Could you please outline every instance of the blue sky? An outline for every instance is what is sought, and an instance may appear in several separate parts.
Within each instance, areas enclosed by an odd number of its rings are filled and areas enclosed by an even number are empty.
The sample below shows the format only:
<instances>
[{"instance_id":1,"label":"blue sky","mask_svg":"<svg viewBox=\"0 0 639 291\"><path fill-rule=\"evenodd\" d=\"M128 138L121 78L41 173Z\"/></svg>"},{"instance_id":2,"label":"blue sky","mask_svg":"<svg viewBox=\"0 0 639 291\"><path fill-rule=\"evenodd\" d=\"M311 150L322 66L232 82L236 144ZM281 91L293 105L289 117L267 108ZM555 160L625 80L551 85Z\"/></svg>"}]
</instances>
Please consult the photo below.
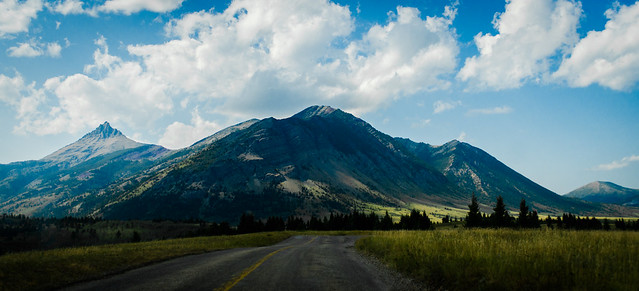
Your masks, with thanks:
<instances>
[{"instance_id":1,"label":"blue sky","mask_svg":"<svg viewBox=\"0 0 639 291\"><path fill-rule=\"evenodd\" d=\"M639 189L639 1L569 0L452 1L432 0L383 1L263 0L209 1L179 0L117 0L95 1L65 0L0 0L0 163L42 158L106 121L136 140L178 149L228 126L251 118L286 117L310 105L323 104L341 108L360 117L385 133L437 145L456 139L475 145L539 184L561 194L598 179L612 182Z\"/></svg>"}]
</instances>

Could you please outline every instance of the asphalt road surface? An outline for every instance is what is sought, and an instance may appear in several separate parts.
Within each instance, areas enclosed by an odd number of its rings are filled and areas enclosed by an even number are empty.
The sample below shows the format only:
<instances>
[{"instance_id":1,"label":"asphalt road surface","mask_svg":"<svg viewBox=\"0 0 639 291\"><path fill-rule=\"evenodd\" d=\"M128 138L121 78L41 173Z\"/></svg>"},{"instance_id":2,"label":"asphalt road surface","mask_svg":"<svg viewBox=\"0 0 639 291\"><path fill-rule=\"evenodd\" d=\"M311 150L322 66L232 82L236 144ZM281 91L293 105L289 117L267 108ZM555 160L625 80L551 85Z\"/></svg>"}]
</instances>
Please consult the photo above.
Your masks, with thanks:
<instances>
[{"instance_id":1,"label":"asphalt road surface","mask_svg":"<svg viewBox=\"0 0 639 291\"><path fill-rule=\"evenodd\" d=\"M356 252L353 247L358 236L295 236L277 244L266 247L233 249L183 257L136 269L118 275L95 281L86 282L71 286L66 290L226 290L398 290L419 289L415 284Z\"/></svg>"}]
</instances>

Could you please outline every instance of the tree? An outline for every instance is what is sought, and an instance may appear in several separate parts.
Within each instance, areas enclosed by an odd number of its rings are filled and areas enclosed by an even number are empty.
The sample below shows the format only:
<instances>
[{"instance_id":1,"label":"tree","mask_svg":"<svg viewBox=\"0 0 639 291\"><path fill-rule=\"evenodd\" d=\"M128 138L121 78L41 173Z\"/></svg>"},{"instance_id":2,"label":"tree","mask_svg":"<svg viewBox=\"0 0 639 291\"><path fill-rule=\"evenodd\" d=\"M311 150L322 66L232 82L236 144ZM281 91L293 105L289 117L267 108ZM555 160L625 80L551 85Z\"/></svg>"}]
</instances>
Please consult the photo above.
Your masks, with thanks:
<instances>
[{"instance_id":1,"label":"tree","mask_svg":"<svg viewBox=\"0 0 639 291\"><path fill-rule=\"evenodd\" d=\"M136 231L133 232L131 243L132 242L139 242L141 241L141 237L139 233Z\"/></svg>"},{"instance_id":2,"label":"tree","mask_svg":"<svg viewBox=\"0 0 639 291\"><path fill-rule=\"evenodd\" d=\"M466 227L480 227L482 223L482 216L479 210L479 205L477 201L477 198L473 192L470 205L468 205L469 209L469 211L466 218Z\"/></svg>"},{"instance_id":3,"label":"tree","mask_svg":"<svg viewBox=\"0 0 639 291\"><path fill-rule=\"evenodd\" d=\"M520 207L519 216L517 220L517 223L520 228L525 228L529 227L529 221L528 217L529 213L529 209L524 198L523 200L523 197L520 203Z\"/></svg>"},{"instance_id":4,"label":"tree","mask_svg":"<svg viewBox=\"0 0 639 291\"><path fill-rule=\"evenodd\" d=\"M392 219L389 214L388 211L386 211L385 216L381 219L380 228L380 229L384 230L388 230L392 229L393 225L393 223Z\"/></svg>"},{"instance_id":5,"label":"tree","mask_svg":"<svg viewBox=\"0 0 639 291\"><path fill-rule=\"evenodd\" d=\"M250 213L244 213L241 217L237 229L238 233L242 234L244 233L248 233L259 232L263 230L263 223L260 221L256 221L254 215Z\"/></svg>"},{"instance_id":6,"label":"tree","mask_svg":"<svg viewBox=\"0 0 639 291\"><path fill-rule=\"evenodd\" d=\"M503 198L500 194L497 198L497 200L495 208L493 208L494 212L491 218L492 218L492 223L493 227L506 227L510 225L510 221L511 219L506 209L506 207L503 201Z\"/></svg>"}]
</instances>

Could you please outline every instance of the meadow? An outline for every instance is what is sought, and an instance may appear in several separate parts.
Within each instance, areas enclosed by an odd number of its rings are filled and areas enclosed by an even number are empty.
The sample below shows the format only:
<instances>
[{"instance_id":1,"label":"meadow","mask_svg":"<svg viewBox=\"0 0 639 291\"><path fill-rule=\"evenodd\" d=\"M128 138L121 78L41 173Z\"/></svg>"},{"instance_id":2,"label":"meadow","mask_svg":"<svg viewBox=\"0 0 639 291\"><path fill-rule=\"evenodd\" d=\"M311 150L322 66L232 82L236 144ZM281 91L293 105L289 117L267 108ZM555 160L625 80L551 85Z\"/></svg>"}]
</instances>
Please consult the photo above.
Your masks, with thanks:
<instances>
[{"instance_id":1,"label":"meadow","mask_svg":"<svg viewBox=\"0 0 639 291\"><path fill-rule=\"evenodd\" d=\"M639 281L639 232L607 231L540 230L486 229L452 229L432 231L397 231L375 232L370 236L359 240L355 245L358 250L376 257L389 266L432 287L450 290L636 290Z\"/></svg>"}]
</instances>

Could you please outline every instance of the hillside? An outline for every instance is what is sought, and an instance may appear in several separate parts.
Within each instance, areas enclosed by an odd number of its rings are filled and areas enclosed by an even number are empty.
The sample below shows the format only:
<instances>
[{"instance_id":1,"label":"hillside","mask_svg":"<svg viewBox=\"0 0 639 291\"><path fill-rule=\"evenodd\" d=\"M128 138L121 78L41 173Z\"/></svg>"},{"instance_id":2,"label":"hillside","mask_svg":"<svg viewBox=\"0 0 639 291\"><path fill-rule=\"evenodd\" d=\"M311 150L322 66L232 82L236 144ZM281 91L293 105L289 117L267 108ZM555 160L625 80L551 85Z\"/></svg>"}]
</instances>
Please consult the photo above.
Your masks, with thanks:
<instances>
[{"instance_id":1,"label":"hillside","mask_svg":"<svg viewBox=\"0 0 639 291\"><path fill-rule=\"evenodd\" d=\"M629 206L639 206L639 189L634 189L626 188L616 184L609 182L595 181L572 191L564 196L569 197L578 198L586 201L615 204Z\"/></svg>"}]
</instances>

